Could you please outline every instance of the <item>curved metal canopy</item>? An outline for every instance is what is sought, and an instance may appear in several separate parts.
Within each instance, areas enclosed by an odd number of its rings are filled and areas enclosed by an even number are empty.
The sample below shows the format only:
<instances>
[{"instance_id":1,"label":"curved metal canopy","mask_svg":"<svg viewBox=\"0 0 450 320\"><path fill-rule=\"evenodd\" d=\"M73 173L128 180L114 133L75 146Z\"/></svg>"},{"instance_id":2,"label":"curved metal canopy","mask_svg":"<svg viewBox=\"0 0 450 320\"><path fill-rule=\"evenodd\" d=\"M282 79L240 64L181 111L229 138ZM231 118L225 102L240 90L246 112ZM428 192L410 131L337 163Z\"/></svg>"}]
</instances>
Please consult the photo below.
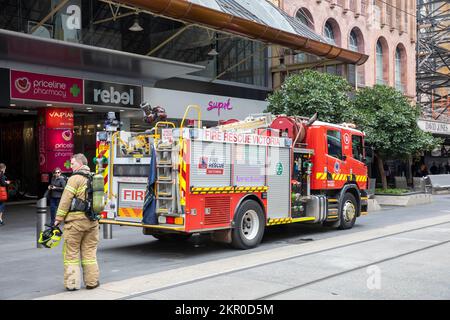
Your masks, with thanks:
<instances>
[{"instance_id":1,"label":"curved metal canopy","mask_svg":"<svg viewBox=\"0 0 450 320\"><path fill-rule=\"evenodd\" d=\"M117 2L130 5L156 14L191 23L202 25L220 31L228 32L264 42L273 44L327 58L360 65L368 59L367 55L347 49L341 48L332 44L300 22L266 0L147 0L117 0Z\"/></svg>"}]
</instances>

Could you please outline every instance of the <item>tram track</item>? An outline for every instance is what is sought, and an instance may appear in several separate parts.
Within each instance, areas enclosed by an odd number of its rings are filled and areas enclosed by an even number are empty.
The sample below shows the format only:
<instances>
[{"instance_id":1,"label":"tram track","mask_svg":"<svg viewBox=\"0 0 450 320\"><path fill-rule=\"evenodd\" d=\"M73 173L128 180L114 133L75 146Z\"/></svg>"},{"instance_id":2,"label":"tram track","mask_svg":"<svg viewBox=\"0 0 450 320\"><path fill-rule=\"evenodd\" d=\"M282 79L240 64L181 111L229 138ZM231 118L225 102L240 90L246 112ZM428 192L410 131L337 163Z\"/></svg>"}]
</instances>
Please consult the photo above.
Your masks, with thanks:
<instances>
[{"instance_id":1,"label":"tram track","mask_svg":"<svg viewBox=\"0 0 450 320\"><path fill-rule=\"evenodd\" d=\"M423 251L427 250L450 243L450 239L446 241L440 242L426 247L417 249L390 257L359 266L351 269L340 272L305 283L286 289L282 290L263 296L257 298L254 300L264 300L278 296L308 286L324 281L340 276L356 271L367 268L373 265L378 265L390 261L404 257L410 255Z\"/></svg>"},{"instance_id":2,"label":"tram track","mask_svg":"<svg viewBox=\"0 0 450 320\"><path fill-rule=\"evenodd\" d=\"M285 258L266 262L250 266L236 269L186 281L181 283L177 283L145 291L119 298L118 300L127 300L142 297L151 294L189 285L201 281L209 280L223 276L230 275L255 268L267 266L303 257L314 255L340 249L342 249L361 244L388 238L416 231L432 228L450 223L450 221L447 221L397 232L359 241L355 241L351 243L346 244L306 253L302 253ZM375 261L353 268L339 272L305 283L256 298L254 300L263 300L272 298L298 289L304 287L356 271L363 269L375 264L379 264L401 258L402 257L410 255L450 243L450 240L446 240L428 246L413 250Z\"/></svg>"}]
</instances>

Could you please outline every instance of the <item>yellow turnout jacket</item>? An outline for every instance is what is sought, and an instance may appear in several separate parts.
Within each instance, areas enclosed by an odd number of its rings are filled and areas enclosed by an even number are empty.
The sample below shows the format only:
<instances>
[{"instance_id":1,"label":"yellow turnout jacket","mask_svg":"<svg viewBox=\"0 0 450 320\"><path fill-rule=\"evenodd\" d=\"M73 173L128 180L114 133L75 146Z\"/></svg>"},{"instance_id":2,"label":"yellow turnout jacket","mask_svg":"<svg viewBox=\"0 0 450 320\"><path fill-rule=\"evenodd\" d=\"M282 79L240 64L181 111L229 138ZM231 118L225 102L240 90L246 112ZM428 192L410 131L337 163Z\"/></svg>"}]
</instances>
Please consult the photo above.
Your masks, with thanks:
<instances>
[{"instance_id":1,"label":"yellow turnout jacket","mask_svg":"<svg viewBox=\"0 0 450 320\"><path fill-rule=\"evenodd\" d=\"M86 200L87 178L80 175L72 175L68 180L64 190L56 213L57 217L62 217L64 222L68 222L76 220L82 220L86 219L89 220L84 213L86 212L78 211L69 212L71 204L73 198L78 198L82 200ZM83 165L77 172L89 173L91 169L87 166Z\"/></svg>"}]
</instances>

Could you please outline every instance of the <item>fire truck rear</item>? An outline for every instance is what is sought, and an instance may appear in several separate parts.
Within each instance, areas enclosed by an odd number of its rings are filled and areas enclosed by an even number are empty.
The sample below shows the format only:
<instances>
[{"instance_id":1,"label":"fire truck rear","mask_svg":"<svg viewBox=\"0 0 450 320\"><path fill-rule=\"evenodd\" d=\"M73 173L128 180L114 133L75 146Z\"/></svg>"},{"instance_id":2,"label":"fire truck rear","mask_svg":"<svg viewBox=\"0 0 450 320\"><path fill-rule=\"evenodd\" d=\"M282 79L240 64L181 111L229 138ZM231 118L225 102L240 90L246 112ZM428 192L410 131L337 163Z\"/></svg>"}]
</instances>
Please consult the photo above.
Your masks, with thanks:
<instances>
[{"instance_id":1,"label":"fire truck rear","mask_svg":"<svg viewBox=\"0 0 450 320\"><path fill-rule=\"evenodd\" d=\"M97 137L97 171L103 172L105 184L105 211L101 223L142 227L144 235L152 235L159 239L186 239L194 233L210 233L213 240L232 244L235 248L246 249L257 246L261 241L266 228L275 225L295 223L315 223L345 229L352 228L357 217L367 214L367 168L364 162L364 133L347 124L337 125L300 117L276 116L268 114L252 115L242 121L230 121L213 128L201 128L200 113L197 128L184 128L185 117L178 129L170 122L159 122L151 133L112 132L98 132ZM154 202L150 210L143 211L144 200ZM200 109L196 106L189 106L185 114L191 109ZM148 215L153 215L152 224L145 223L150 220Z\"/></svg>"}]
</instances>

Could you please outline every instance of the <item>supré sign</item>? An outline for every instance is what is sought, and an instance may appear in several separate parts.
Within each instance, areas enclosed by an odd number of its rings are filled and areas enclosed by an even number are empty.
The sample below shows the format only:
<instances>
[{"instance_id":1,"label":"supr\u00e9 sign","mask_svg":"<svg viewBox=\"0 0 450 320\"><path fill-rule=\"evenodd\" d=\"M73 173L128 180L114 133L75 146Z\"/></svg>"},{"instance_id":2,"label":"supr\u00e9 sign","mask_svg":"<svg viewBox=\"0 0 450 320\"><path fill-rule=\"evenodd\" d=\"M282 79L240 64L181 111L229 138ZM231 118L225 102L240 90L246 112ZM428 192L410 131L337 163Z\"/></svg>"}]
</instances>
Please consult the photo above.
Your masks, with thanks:
<instances>
[{"instance_id":1,"label":"supr\u00e9 sign","mask_svg":"<svg viewBox=\"0 0 450 320\"><path fill-rule=\"evenodd\" d=\"M142 87L138 86L104 82L88 80L84 80L85 104L92 105L122 107L138 108L141 102L142 94Z\"/></svg>"},{"instance_id":2,"label":"supr\u00e9 sign","mask_svg":"<svg viewBox=\"0 0 450 320\"><path fill-rule=\"evenodd\" d=\"M218 101L212 100L208 102L208 106L207 111L217 110L217 113L220 118L221 112L221 110L225 110L224 111L228 110L232 110L233 108L231 104L231 98L229 98L225 101Z\"/></svg>"},{"instance_id":3,"label":"supr\u00e9 sign","mask_svg":"<svg viewBox=\"0 0 450 320\"><path fill-rule=\"evenodd\" d=\"M144 87L143 92L143 101L147 101L151 105L164 107L171 118L183 118L187 105L198 105L201 109L201 119L207 121L213 121L233 119L244 119L250 114L263 113L269 104L265 101L240 98L182 91L178 91L167 89ZM189 114L190 119L195 119L197 115L192 110Z\"/></svg>"}]
</instances>

